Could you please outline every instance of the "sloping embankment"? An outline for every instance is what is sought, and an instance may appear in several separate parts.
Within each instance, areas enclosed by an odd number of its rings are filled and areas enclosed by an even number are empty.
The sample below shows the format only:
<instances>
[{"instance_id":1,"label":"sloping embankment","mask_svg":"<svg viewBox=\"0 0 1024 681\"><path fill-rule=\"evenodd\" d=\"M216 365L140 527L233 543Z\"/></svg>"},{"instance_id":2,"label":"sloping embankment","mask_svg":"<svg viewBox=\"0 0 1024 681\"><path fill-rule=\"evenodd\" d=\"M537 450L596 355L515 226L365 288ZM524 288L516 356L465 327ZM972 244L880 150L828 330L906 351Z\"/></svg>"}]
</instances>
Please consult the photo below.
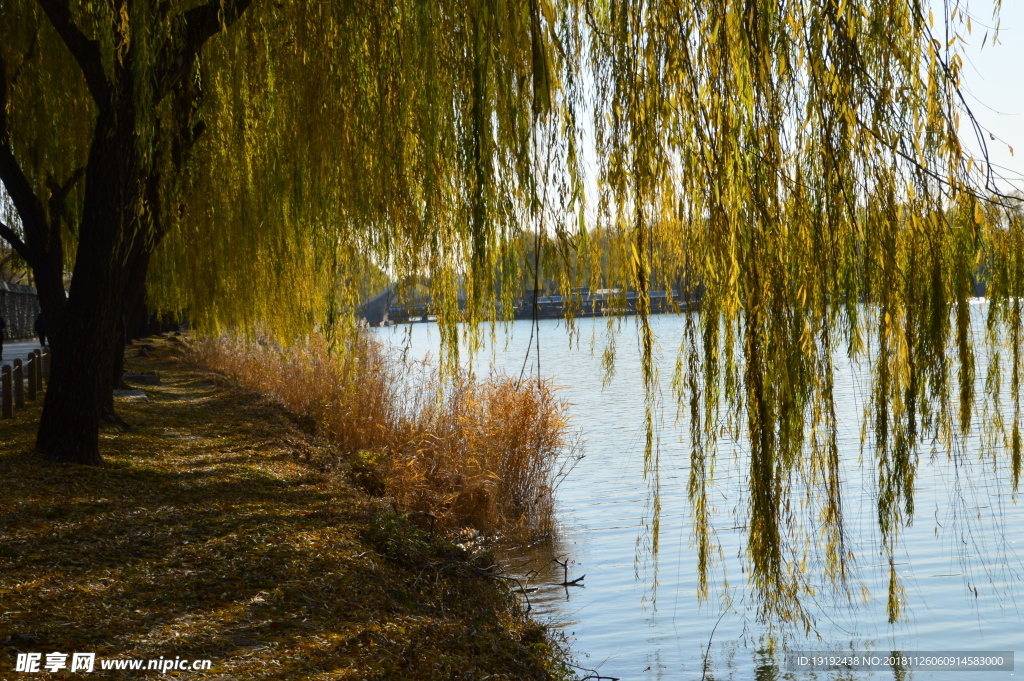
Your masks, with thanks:
<instances>
[{"instance_id":1,"label":"sloping embankment","mask_svg":"<svg viewBox=\"0 0 1024 681\"><path fill-rule=\"evenodd\" d=\"M210 659L211 671L183 673L183 677L210 679L556 679L564 668L541 628L523 615L486 554L473 554L408 522L406 518L353 488L338 468L330 448L306 434L300 421L268 399L234 389L213 374L184 363L171 340L157 340L151 358L131 358L133 370L160 371L163 385L145 387L148 401L119 401L119 412L134 428L126 434L111 428L102 432L103 467L50 466L31 453L39 407L31 407L0 423L0 677L13 677L18 652L52 653L96 652L96 678L157 678L157 672L99 670L103 659Z\"/></svg>"}]
</instances>

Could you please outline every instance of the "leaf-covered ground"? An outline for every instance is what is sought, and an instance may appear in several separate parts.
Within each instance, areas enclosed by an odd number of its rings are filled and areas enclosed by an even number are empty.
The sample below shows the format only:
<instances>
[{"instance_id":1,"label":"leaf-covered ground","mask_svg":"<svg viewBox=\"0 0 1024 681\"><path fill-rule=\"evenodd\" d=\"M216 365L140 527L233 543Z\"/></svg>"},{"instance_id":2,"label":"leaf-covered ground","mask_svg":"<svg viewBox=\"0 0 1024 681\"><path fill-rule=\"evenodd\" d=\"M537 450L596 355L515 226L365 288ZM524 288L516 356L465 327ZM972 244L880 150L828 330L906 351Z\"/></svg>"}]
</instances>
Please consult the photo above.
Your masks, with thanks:
<instances>
[{"instance_id":1,"label":"leaf-covered ground","mask_svg":"<svg viewBox=\"0 0 1024 681\"><path fill-rule=\"evenodd\" d=\"M133 428L129 433L106 426L101 435L104 467L49 465L31 451L40 407L33 405L0 424L0 679L41 677L14 673L17 652L49 653L95 652L98 659L211 659L211 671L169 672L185 678L226 679L546 679L560 666L541 628L521 615L486 553L475 555L414 525L384 502L370 500L347 482L345 463L304 431L304 425L270 400L237 390L214 374L185 363L171 338L154 340L150 358L129 357L133 370L160 370L162 385L144 387L148 400L118 400L118 411ZM69 678L157 678L157 671L102 671L89 674L57 672Z\"/></svg>"}]
</instances>

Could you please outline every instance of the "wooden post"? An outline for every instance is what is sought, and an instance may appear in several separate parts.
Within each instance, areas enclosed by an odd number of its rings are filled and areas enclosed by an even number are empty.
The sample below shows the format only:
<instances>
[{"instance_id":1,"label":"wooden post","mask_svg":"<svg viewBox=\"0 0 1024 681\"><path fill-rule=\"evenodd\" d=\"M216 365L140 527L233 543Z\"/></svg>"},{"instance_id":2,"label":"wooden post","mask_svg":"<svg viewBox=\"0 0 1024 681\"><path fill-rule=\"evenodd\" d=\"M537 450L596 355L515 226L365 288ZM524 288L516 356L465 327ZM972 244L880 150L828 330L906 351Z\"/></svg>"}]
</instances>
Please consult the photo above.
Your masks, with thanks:
<instances>
[{"instance_id":1,"label":"wooden post","mask_svg":"<svg viewBox=\"0 0 1024 681\"><path fill-rule=\"evenodd\" d=\"M8 366L3 366L0 372L0 383L2 383L2 418L8 419L13 417L13 398L11 368Z\"/></svg>"},{"instance_id":2,"label":"wooden post","mask_svg":"<svg viewBox=\"0 0 1024 681\"><path fill-rule=\"evenodd\" d=\"M13 362L12 376L14 397L14 406L17 408L24 408L24 388L23 367L21 359L15 359Z\"/></svg>"},{"instance_id":3,"label":"wooden post","mask_svg":"<svg viewBox=\"0 0 1024 681\"><path fill-rule=\"evenodd\" d=\"M28 401L35 402L36 400L37 387L36 382L37 374L35 362L35 357L34 353L30 353L27 358L27 361L25 367L27 374L28 384L26 397Z\"/></svg>"},{"instance_id":4,"label":"wooden post","mask_svg":"<svg viewBox=\"0 0 1024 681\"><path fill-rule=\"evenodd\" d=\"M43 387L43 383L42 354L41 349L36 349L33 354L35 355L36 381L37 390L42 391Z\"/></svg>"},{"instance_id":5,"label":"wooden post","mask_svg":"<svg viewBox=\"0 0 1024 681\"><path fill-rule=\"evenodd\" d=\"M49 346L43 348L42 353L43 360L42 361L42 370L45 381L48 385L50 378L50 364L51 354Z\"/></svg>"}]
</instances>

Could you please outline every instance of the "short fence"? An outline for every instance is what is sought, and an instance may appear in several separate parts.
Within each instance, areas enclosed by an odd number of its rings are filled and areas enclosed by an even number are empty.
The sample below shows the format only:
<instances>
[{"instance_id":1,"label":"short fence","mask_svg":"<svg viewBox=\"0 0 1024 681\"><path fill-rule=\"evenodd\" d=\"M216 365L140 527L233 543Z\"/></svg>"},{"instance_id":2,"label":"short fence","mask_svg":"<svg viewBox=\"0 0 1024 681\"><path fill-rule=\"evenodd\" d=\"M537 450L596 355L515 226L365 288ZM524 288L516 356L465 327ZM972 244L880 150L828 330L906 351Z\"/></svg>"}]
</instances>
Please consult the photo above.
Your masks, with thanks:
<instances>
[{"instance_id":1,"label":"short fence","mask_svg":"<svg viewBox=\"0 0 1024 681\"><path fill-rule=\"evenodd\" d=\"M4 365L0 371L0 418L12 418L14 410L24 408L26 401L34 402L41 398L44 384L49 383L50 371L50 356L49 347L30 351L25 361L15 358L10 365Z\"/></svg>"},{"instance_id":2,"label":"short fence","mask_svg":"<svg viewBox=\"0 0 1024 681\"><path fill-rule=\"evenodd\" d=\"M34 335L34 322L40 311L36 289L33 287L0 281L0 315L6 322L6 337L11 339L20 338L28 338Z\"/></svg>"}]
</instances>

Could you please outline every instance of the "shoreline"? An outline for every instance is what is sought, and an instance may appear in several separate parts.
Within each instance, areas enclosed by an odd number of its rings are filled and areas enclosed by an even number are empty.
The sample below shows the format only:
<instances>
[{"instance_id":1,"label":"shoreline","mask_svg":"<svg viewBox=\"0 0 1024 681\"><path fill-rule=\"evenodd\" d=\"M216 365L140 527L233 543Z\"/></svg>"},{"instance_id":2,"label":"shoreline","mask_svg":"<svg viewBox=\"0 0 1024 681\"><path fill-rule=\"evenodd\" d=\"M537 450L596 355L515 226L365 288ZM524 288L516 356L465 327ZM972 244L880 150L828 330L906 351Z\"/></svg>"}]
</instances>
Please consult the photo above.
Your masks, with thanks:
<instances>
[{"instance_id":1,"label":"shoreline","mask_svg":"<svg viewBox=\"0 0 1024 681\"><path fill-rule=\"evenodd\" d=\"M0 506L0 679L31 677L14 672L18 653L67 653L96 653L96 659L210 659L211 670L186 673L202 679L462 679L572 679L565 651L525 613L488 552L467 550L357 489L348 478L348 466L327 444L311 435L305 422L268 398L235 388L226 378L183 360L173 338L148 339L151 358L129 356L133 370L160 372L161 386L143 386L147 400L117 400L119 413L133 428L127 433L106 425L101 432L104 467L48 465L31 452L41 400L0 423L2 493ZM100 671L97 661L96 678L156 678L158 671Z\"/></svg>"}]
</instances>

